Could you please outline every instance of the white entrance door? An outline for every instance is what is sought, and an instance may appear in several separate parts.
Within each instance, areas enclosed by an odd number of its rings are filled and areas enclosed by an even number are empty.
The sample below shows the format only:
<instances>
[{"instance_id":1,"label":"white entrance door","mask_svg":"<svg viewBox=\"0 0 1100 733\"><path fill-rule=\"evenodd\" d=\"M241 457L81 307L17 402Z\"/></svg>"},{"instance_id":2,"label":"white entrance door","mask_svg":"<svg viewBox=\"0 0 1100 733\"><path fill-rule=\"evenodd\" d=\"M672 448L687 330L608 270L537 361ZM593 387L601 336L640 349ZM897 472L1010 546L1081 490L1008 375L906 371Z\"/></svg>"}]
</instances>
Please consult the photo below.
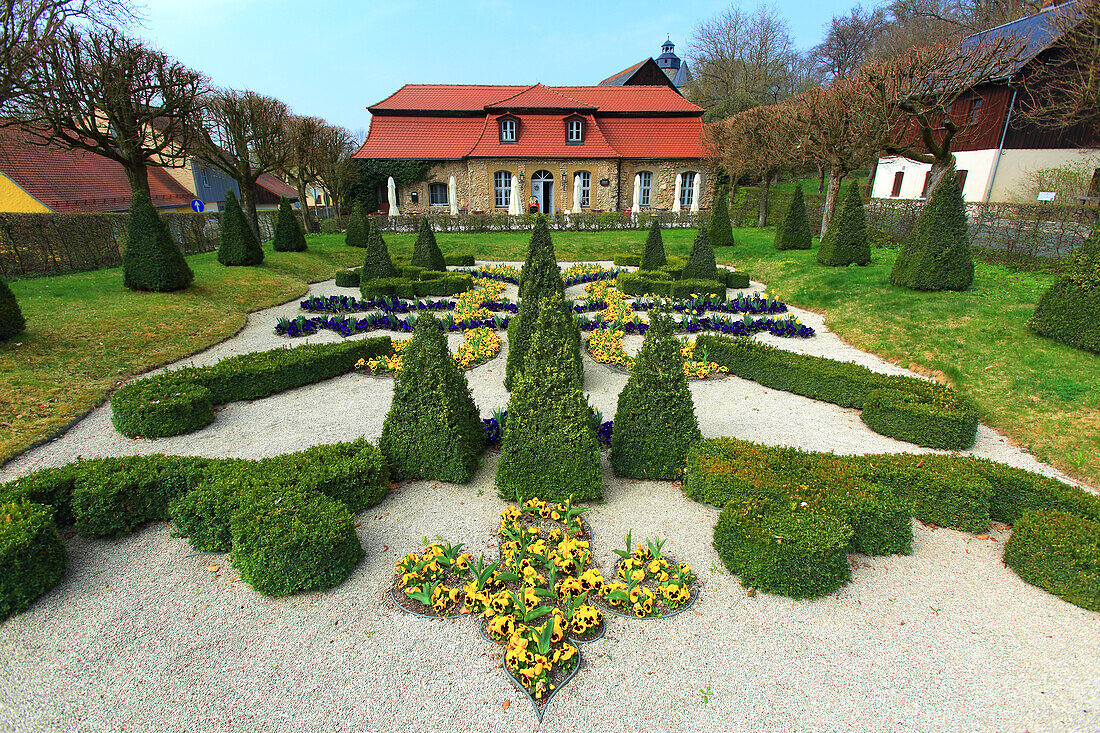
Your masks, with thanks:
<instances>
[{"instance_id":1,"label":"white entrance door","mask_svg":"<svg viewBox=\"0 0 1100 733\"><path fill-rule=\"evenodd\" d=\"M549 171L543 170L539 170L532 176L531 185L531 195L538 203L540 213L552 214L554 211L554 177Z\"/></svg>"}]
</instances>

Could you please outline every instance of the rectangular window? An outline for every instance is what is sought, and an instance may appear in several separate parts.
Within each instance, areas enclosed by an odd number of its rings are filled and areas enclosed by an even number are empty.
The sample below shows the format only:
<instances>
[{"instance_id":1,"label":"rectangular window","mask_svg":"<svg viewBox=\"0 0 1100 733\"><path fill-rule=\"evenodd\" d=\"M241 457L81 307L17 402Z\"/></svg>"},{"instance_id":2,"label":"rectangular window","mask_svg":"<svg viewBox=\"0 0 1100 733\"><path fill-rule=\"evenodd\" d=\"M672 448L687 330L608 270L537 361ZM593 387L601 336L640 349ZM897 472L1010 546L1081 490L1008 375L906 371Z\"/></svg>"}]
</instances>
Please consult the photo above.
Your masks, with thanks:
<instances>
[{"instance_id":1,"label":"rectangular window","mask_svg":"<svg viewBox=\"0 0 1100 733\"><path fill-rule=\"evenodd\" d=\"M429 206L446 206L449 204L448 195L448 188L447 184L441 183L429 183Z\"/></svg>"},{"instance_id":2,"label":"rectangular window","mask_svg":"<svg viewBox=\"0 0 1100 733\"><path fill-rule=\"evenodd\" d=\"M967 120L968 124L976 124L979 119L983 102L982 98L978 97L971 100L968 112Z\"/></svg>"},{"instance_id":3,"label":"rectangular window","mask_svg":"<svg viewBox=\"0 0 1100 733\"><path fill-rule=\"evenodd\" d=\"M921 199L927 198L931 177L931 171L927 171L925 176L921 194Z\"/></svg>"},{"instance_id":4,"label":"rectangular window","mask_svg":"<svg viewBox=\"0 0 1100 733\"><path fill-rule=\"evenodd\" d=\"M580 204L582 208L590 208L591 175L589 171L580 171L575 175L579 176L581 183L581 199Z\"/></svg>"},{"instance_id":5,"label":"rectangular window","mask_svg":"<svg viewBox=\"0 0 1100 733\"><path fill-rule=\"evenodd\" d=\"M209 186L207 169L202 167L201 172L201 176L202 184L204 188L208 188Z\"/></svg>"},{"instance_id":6,"label":"rectangular window","mask_svg":"<svg viewBox=\"0 0 1100 733\"><path fill-rule=\"evenodd\" d=\"M680 204L681 208L689 208L693 205L694 194L695 172L686 172L682 174L682 179L680 197Z\"/></svg>"},{"instance_id":7,"label":"rectangular window","mask_svg":"<svg viewBox=\"0 0 1100 733\"><path fill-rule=\"evenodd\" d=\"M581 120L570 120L568 123L568 135L567 140L571 143L581 143L583 139L583 125Z\"/></svg>"},{"instance_id":8,"label":"rectangular window","mask_svg":"<svg viewBox=\"0 0 1100 733\"><path fill-rule=\"evenodd\" d=\"M648 171L643 171L638 174L640 179L640 186L639 207L650 207L651 194L652 173Z\"/></svg>"},{"instance_id":9,"label":"rectangular window","mask_svg":"<svg viewBox=\"0 0 1100 733\"><path fill-rule=\"evenodd\" d=\"M964 191L968 170L959 170L957 172L960 191Z\"/></svg>"},{"instance_id":10,"label":"rectangular window","mask_svg":"<svg viewBox=\"0 0 1100 733\"><path fill-rule=\"evenodd\" d=\"M511 201L511 194L512 174L507 171L499 171L494 174L494 203L496 208L509 208Z\"/></svg>"},{"instance_id":11,"label":"rectangular window","mask_svg":"<svg viewBox=\"0 0 1100 733\"><path fill-rule=\"evenodd\" d=\"M903 170L895 173L891 194L891 197L899 197L901 191L904 175Z\"/></svg>"},{"instance_id":12,"label":"rectangular window","mask_svg":"<svg viewBox=\"0 0 1100 733\"><path fill-rule=\"evenodd\" d=\"M502 119L500 122L500 142L516 142L516 122L512 119Z\"/></svg>"}]
</instances>

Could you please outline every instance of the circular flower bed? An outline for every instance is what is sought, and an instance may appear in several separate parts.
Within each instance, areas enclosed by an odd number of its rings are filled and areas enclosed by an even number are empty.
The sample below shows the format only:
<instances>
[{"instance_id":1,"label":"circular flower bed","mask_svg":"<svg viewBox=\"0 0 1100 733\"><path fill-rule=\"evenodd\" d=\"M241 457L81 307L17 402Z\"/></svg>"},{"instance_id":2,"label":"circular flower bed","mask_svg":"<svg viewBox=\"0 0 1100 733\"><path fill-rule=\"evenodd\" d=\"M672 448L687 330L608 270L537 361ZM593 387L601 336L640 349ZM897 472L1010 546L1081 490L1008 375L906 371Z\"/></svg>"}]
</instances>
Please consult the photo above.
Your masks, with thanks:
<instances>
[{"instance_id":1,"label":"circular flower bed","mask_svg":"<svg viewBox=\"0 0 1100 733\"><path fill-rule=\"evenodd\" d=\"M588 353L597 361L617 368L621 371L628 373L634 366L634 358L626 353L623 347L624 332L620 330L603 329L594 331L585 343ZM690 379L703 379L714 376L719 377L728 374L728 369L708 359L706 354L700 354L701 358L695 357L695 340L682 340L681 354L684 359L683 370Z\"/></svg>"},{"instance_id":2,"label":"circular flower bed","mask_svg":"<svg viewBox=\"0 0 1100 733\"><path fill-rule=\"evenodd\" d=\"M501 337L490 327L480 327L463 331L464 341L453 356L459 368L465 370L471 369L482 364L498 355L501 351L502 343ZM401 368L403 353L409 342L408 338L394 342L393 350L390 354L373 358L368 360L361 359L355 364L355 369L364 369L372 375L393 375Z\"/></svg>"}]
</instances>

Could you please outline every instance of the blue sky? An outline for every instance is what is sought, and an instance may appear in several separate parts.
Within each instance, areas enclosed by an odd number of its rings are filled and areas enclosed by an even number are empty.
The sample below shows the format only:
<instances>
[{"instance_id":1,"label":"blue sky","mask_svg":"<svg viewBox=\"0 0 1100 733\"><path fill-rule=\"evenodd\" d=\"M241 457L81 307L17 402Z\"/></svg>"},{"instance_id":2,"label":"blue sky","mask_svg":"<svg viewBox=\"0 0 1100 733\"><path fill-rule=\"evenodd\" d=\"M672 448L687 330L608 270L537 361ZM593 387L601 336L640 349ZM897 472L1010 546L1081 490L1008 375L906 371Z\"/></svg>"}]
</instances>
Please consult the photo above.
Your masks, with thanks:
<instances>
[{"instance_id":1,"label":"blue sky","mask_svg":"<svg viewBox=\"0 0 1100 733\"><path fill-rule=\"evenodd\" d=\"M638 61L660 53L660 45L669 34L682 58L697 24L730 6L728 2L676 0L657 3L598 0L552 2L484 0L465 2L311 0L145 0L145 23L134 32L160 49L210 76L216 85L250 89L282 99L300 114L316 115L359 132L369 126L368 105L381 100L406 83L562 84L571 85L593 84ZM847 12L852 0L781 0L773 4L788 20L797 43L804 47L815 45L831 15ZM750 11L757 3L743 4Z\"/></svg>"}]
</instances>

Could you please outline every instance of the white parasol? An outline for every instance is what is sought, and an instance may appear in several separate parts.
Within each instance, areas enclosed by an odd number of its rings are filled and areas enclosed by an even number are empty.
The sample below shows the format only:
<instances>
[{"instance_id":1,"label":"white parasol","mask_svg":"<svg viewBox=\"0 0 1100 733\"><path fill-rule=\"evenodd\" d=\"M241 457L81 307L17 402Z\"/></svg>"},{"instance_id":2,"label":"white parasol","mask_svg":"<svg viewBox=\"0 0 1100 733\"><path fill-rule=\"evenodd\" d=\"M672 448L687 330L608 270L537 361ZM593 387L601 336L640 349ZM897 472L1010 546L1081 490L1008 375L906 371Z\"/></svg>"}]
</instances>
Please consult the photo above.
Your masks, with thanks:
<instances>
[{"instance_id":1,"label":"white parasol","mask_svg":"<svg viewBox=\"0 0 1100 733\"><path fill-rule=\"evenodd\" d=\"M582 182L580 174L574 174L573 197L572 213L581 213L582 187Z\"/></svg>"},{"instance_id":2,"label":"white parasol","mask_svg":"<svg viewBox=\"0 0 1100 733\"><path fill-rule=\"evenodd\" d=\"M675 180L675 188L672 208L672 212L679 213L681 210L681 204L680 204L682 189L683 178L682 173L678 173Z\"/></svg>"},{"instance_id":3,"label":"white parasol","mask_svg":"<svg viewBox=\"0 0 1100 733\"><path fill-rule=\"evenodd\" d=\"M398 206L395 181L391 175L388 179L388 192L389 216L400 216L400 211Z\"/></svg>"},{"instance_id":4,"label":"white parasol","mask_svg":"<svg viewBox=\"0 0 1100 733\"><path fill-rule=\"evenodd\" d=\"M703 177L701 173L696 173L694 180L694 187L691 207L690 209L692 213L696 213L699 211L702 189L702 179Z\"/></svg>"},{"instance_id":5,"label":"white parasol","mask_svg":"<svg viewBox=\"0 0 1100 733\"><path fill-rule=\"evenodd\" d=\"M508 213L513 216L517 216L523 213L520 202L520 193L518 177L514 174L510 176L511 180L510 200Z\"/></svg>"},{"instance_id":6,"label":"white parasol","mask_svg":"<svg viewBox=\"0 0 1100 733\"><path fill-rule=\"evenodd\" d=\"M456 216L458 213L457 198L457 189L455 177L452 175L449 180L448 189L448 199L450 206L450 212L451 216Z\"/></svg>"},{"instance_id":7,"label":"white parasol","mask_svg":"<svg viewBox=\"0 0 1100 733\"><path fill-rule=\"evenodd\" d=\"M635 214L640 213L640 204L641 182L640 174L636 174L634 179L633 200L631 211Z\"/></svg>"}]
</instances>

